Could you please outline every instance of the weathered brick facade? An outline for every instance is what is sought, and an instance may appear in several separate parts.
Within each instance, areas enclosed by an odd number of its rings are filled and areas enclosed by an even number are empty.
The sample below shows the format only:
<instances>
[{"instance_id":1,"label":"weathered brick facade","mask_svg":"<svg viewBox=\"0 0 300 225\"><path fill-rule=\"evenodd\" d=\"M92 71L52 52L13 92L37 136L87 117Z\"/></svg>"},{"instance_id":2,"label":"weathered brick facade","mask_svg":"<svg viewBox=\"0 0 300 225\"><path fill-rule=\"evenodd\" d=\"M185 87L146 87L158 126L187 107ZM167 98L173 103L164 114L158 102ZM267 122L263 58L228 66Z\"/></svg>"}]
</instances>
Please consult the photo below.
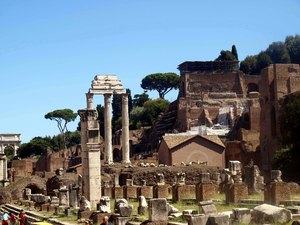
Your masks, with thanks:
<instances>
[{"instance_id":1,"label":"weathered brick facade","mask_svg":"<svg viewBox=\"0 0 300 225\"><path fill-rule=\"evenodd\" d=\"M279 144L278 140L280 136L280 124L279 120L280 102L286 95L300 90L300 68L298 64L274 64L262 70L261 76L260 91L261 112L260 123L260 137L261 159L262 159L261 166L263 171L267 172L271 170L271 162L273 158L275 151L279 148Z\"/></svg>"}]
</instances>

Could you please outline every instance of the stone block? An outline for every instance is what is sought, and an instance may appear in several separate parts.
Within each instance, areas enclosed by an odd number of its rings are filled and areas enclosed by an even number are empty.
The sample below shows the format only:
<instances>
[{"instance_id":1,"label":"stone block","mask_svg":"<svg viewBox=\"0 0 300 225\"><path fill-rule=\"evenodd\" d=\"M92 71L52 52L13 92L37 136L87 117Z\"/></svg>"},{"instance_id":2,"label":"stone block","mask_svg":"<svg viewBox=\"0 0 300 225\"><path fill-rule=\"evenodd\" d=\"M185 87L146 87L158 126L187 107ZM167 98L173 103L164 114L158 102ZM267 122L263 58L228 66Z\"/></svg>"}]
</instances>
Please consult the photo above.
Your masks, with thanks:
<instances>
[{"instance_id":1,"label":"stone block","mask_svg":"<svg viewBox=\"0 0 300 225\"><path fill-rule=\"evenodd\" d=\"M131 205L127 205L123 204L125 205L120 205L119 208L119 212L121 217L130 217L132 213L133 209L133 206Z\"/></svg>"},{"instance_id":2,"label":"stone block","mask_svg":"<svg viewBox=\"0 0 300 225\"><path fill-rule=\"evenodd\" d=\"M208 219L208 224L211 225L229 225L230 221L230 219L228 215L218 214L213 214L215 215L210 215Z\"/></svg>"},{"instance_id":3,"label":"stone block","mask_svg":"<svg viewBox=\"0 0 300 225\"><path fill-rule=\"evenodd\" d=\"M281 200L290 200L290 191L289 186L287 183L283 182L272 182L267 185L266 184L266 189L264 193L264 198L265 202L271 204L275 205L279 205Z\"/></svg>"},{"instance_id":4,"label":"stone block","mask_svg":"<svg viewBox=\"0 0 300 225\"><path fill-rule=\"evenodd\" d=\"M91 217L91 218L93 222L93 224L101 224L103 221L104 216L108 216L110 219L111 214L109 213L101 213L98 211L94 211Z\"/></svg>"},{"instance_id":5,"label":"stone block","mask_svg":"<svg viewBox=\"0 0 300 225\"><path fill-rule=\"evenodd\" d=\"M125 199L136 199L137 197L137 187L135 186L123 186L123 194Z\"/></svg>"},{"instance_id":6,"label":"stone block","mask_svg":"<svg viewBox=\"0 0 300 225\"><path fill-rule=\"evenodd\" d=\"M64 212L65 216L70 216L72 212L70 208L66 208L65 210L64 208Z\"/></svg>"},{"instance_id":7,"label":"stone block","mask_svg":"<svg viewBox=\"0 0 300 225\"><path fill-rule=\"evenodd\" d=\"M274 224L286 224L291 221L292 217L292 215L290 211L284 208L279 207L267 204L261 204L263 205L256 206L253 210L252 216L254 221L255 222L259 224L269 223Z\"/></svg>"},{"instance_id":8,"label":"stone block","mask_svg":"<svg viewBox=\"0 0 300 225\"><path fill-rule=\"evenodd\" d=\"M153 192L153 197L156 198L168 198L169 196L169 185L156 185L155 187L154 185Z\"/></svg>"},{"instance_id":9,"label":"stone block","mask_svg":"<svg viewBox=\"0 0 300 225\"><path fill-rule=\"evenodd\" d=\"M195 199L195 185L176 185L172 187L172 193L173 201L179 201L184 200Z\"/></svg>"},{"instance_id":10,"label":"stone block","mask_svg":"<svg viewBox=\"0 0 300 225\"><path fill-rule=\"evenodd\" d=\"M200 214L198 215L188 215L185 217L188 223L188 225L206 225L208 221L208 216L206 215Z\"/></svg>"},{"instance_id":11,"label":"stone block","mask_svg":"<svg viewBox=\"0 0 300 225\"><path fill-rule=\"evenodd\" d=\"M111 198L112 196L112 188L110 187L104 187L106 188L102 188L102 196L107 196Z\"/></svg>"},{"instance_id":12,"label":"stone block","mask_svg":"<svg viewBox=\"0 0 300 225\"><path fill-rule=\"evenodd\" d=\"M248 188L246 184L244 183L233 183L235 184L231 184L226 187L225 195L226 199L226 203L228 204L233 203L237 203L242 199L247 199L248 197Z\"/></svg>"},{"instance_id":13,"label":"stone block","mask_svg":"<svg viewBox=\"0 0 300 225\"><path fill-rule=\"evenodd\" d=\"M149 199L153 198L153 187L151 186L140 186L142 187L138 187L138 196L143 196L147 199Z\"/></svg>"},{"instance_id":14,"label":"stone block","mask_svg":"<svg viewBox=\"0 0 300 225\"><path fill-rule=\"evenodd\" d=\"M148 207L139 206L138 209L138 215L145 215L145 213Z\"/></svg>"},{"instance_id":15,"label":"stone block","mask_svg":"<svg viewBox=\"0 0 300 225\"><path fill-rule=\"evenodd\" d=\"M86 220L90 219L93 213L92 211L79 211L78 214L78 219L86 219Z\"/></svg>"},{"instance_id":16,"label":"stone block","mask_svg":"<svg viewBox=\"0 0 300 225\"><path fill-rule=\"evenodd\" d=\"M114 221L115 223L113 224L118 225L126 225L129 220L129 217L115 217Z\"/></svg>"},{"instance_id":17,"label":"stone block","mask_svg":"<svg viewBox=\"0 0 300 225\"><path fill-rule=\"evenodd\" d=\"M48 209L50 205L51 204L42 204L41 209L43 211L50 211Z\"/></svg>"},{"instance_id":18,"label":"stone block","mask_svg":"<svg viewBox=\"0 0 300 225\"><path fill-rule=\"evenodd\" d=\"M121 187L114 187L113 190L113 197L114 199L123 198L123 188Z\"/></svg>"},{"instance_id":19,"label":"stone block","mask_svg":"<svg viewBox=\"0 0 300 225\"><path fill-rule=\"evenodd\" d=\"M149 211L148 209L149 216L149 220L152 221L167 221L168 219L167 202L165 198L159 198L155 199L151 199L149 202Z\"/></svg>"},{"instance_id":20,"label":"stone block","mask_svg":"<svg viewBox=\"0 0 300 225\"><path fill-rule=\"evenodd\" d=\"M300 220L296 220L294 221L293 221L292 225L300 225Z\"/></svg>"},{"instance_id":21,"label":"stone block","mask_svg":"<svg viewBox=\"0 0 300 225\"><path fill-rule=\"evenodd\" d=\"M217 212L217 210L215 206L212 201L202 201L204 202L199 202L199 212L204 214L207 215L216 214Z\"/></svg>"},{"instance_id":22,"label":"stone block","mask_svg":"<svg viewBox=\"0 0 300 225\"><path fill-rule=\"evenodd\" d=\"M233 218L234 222L237 222L237 224L242 224L246 225L250 223L251 221L251 213L250 209L246 208L235 208L231 211L233 211Z\"/></svg>"},{"instance_id":23,"label":"stone block","mask_svg":"<svg viewBox=\"0 0 300 225\"><path fill-rule=\"evenodd\" d=\"M201 172L203 173L200 173L199 180L200 178L200 183L210 183L210 173L205 172Z\"/></svg>"},{"instance_id":24,"label":"stone block","mask_svg":"<svg viewBox=\"0 0 300 225\"><path fill-rule=\"evenodd\" d=\"M55 211L55 208L58 206L56 205L49 205L48 210L49 211Z\"/></svg>"},{"instance_id":25,"label":"stone block","mask_svg":"<svg viewBox=\"0 0 300 225\"><path fill-rule=\"evenodd\" d=\"M210 183L200 183L196 185L196 190L195 188L196 196L196 200L199 201L205 201L210 200L216 196L218 187L216 184Z\"/></svg>"}]
</instances>

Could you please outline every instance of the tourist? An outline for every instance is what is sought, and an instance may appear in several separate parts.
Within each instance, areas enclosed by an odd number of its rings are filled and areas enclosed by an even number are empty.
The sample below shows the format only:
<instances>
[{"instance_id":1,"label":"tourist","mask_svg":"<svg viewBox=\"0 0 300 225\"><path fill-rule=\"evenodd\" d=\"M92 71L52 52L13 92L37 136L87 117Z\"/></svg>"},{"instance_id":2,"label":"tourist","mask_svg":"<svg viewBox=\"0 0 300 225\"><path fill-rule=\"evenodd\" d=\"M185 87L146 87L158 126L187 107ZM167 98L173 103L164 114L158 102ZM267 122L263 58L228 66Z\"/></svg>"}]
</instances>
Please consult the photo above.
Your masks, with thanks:
<instances>
[{"instance_id":1,"label":"tourist","mask_svg":"<svg viewBox=\"0 0 300 225\"><path fill-rule=\"evenodd\" d=\"M110 223L109 221L109 217L108 216L104 216L103 219L103 223L100 224L103 225L112 225L111 221Z\"/></svg>"},{"instance_id":2,"label":"tourist","mask_svg":"<svg viewBox=\"0 0 300 225\"><path fill-rule=\"evenodd\" d=\"M15 225L16 223L16 216L11 212L9 216L10 224L11 225Z\"/></svg>"},{"instance_id":3,"label":"tourist","mask_svg":"<svg viewBox=\"0 0 300 225\"><path fill-rule=\"evenodd\" d=\"M8 222L9 216L6 210L4 210L2 216L2 225L8 225Z\"/></svg>"},{"instance_id":4,"label":"tourist","mask_svg":"<svg viewBox=\"0 0 300 225\"><path fill-rule=\"evenodd\" d=\"M20 223L20 225L26 225L26 215L24 210L22 210L19 215L19 218L18 219Z\"/></svg>"}]
</instances>

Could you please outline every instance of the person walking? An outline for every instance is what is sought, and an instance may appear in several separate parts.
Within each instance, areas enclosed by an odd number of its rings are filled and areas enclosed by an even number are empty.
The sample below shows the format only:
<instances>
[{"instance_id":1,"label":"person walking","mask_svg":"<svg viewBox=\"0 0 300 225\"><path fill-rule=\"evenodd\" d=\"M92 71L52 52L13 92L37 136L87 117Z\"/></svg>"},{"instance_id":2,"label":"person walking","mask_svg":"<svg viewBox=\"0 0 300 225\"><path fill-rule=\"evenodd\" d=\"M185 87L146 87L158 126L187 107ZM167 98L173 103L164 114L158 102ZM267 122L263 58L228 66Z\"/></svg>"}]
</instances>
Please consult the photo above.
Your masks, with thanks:
<instances>
[{"instance_id":1,"label":"person walking","mask_svg":"<svg viewBox=\"0 0 300 225\"><path fill-rule=\"evenodd\" d=\"M10 224L11 225L16 225L16 216L11 212L9 216Z\"/></svg>"},{"instance_id":2,"label":"person walking","mask_svg":"<svg viewBox=\"0 0 300 225\"><path fill-rule=\"evenodd\" d=\"M101 225L112 225L111 221L110 223L109 221L109 217L108 216L104 216L103 219L103 223L102 221Z\"/></svg>"},{"instance_id":3,"label":"person walking","mask_svg":"<svg viewBox=\"0 0 300 225\"><path fill-rule=\"evenodd\" d=\"M20 223L20 225L26 225L26 215L24 210L22 210L19 215L19 218L18 219Z\"/></svg>"},{"instance_id":4,"label":"person walking","mask_svg":"<svg viewBox=\"0 0 300 225\"><path fill-rule=\"evenodd\" d=\"M2 225L8 225L9 216L6 210L4 210L2 216Z\"/></svg>"}]
</instances>

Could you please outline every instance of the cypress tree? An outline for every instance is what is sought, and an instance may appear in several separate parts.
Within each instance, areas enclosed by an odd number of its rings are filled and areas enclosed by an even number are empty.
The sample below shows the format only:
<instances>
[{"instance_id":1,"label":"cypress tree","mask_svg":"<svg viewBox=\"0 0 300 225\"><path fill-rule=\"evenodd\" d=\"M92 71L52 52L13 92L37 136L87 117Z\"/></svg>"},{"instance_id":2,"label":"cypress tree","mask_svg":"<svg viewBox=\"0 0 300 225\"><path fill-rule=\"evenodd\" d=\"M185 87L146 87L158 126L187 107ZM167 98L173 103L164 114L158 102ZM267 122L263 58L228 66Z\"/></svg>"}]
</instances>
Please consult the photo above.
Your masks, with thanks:
<instances>
[{"instance_id":1,"label":"cypress tree","mask_svg":"<svg viewBox=\"0 0 300 225\"><path fill-rule=\"evenodd\" d=\"M232 49L231 52L235 57L237 61L238 59L238 55L237 50L235 45L232 45Z\"/></svg>"}]
</instances>

